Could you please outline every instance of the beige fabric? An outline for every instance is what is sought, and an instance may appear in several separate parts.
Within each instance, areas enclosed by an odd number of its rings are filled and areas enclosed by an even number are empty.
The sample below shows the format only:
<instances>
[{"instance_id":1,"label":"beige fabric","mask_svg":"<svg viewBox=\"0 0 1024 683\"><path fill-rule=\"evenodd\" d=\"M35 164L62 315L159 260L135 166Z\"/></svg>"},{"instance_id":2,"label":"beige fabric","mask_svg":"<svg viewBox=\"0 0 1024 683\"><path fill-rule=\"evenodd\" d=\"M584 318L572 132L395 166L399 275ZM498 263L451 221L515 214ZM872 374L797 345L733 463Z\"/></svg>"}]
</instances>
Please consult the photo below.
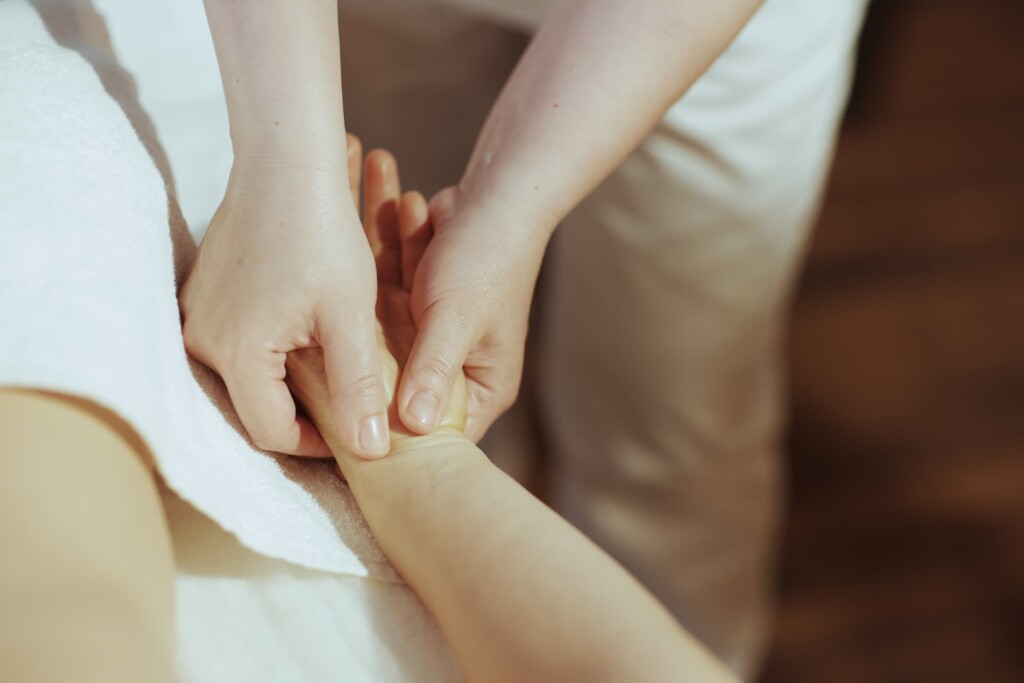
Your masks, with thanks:
<instances>
[{"instance_id":1,"label":"beige fabric","mask_svg":"<svg viewBox=\"0 0 1024 683\"><path fill-rule=\"evenodd\" d=\"M539 25L555 0L477 0L427 0L425 1L462 10L468 14L473 14L513 28L525 30L532 30Z\"/></svg>"},{"instance_id":2,"label":"beige fabric","mask_svg":"<svg viewBox=\"0 0 1024 683\"><path fill-rule=\"evenodd\" d=\"M561 226L549 258L531 374L540 405L505 416L486 441L488 453L531 449L524 436L527 411L543 415L541 429L556 466L553 487L558 508L644 580L685 624L742 675L751 676L761 658L770 614L773 544L779 517L780 470L778 440L783 421L781 349L788 298L827 171L837 125L848 89L854 48L866 0L769 0L738 40L617 171ZM348 125L371 144L388 145L402 161L408 185L431 190L456 181L488 108L524 44L522 35L470 13L413 2L390 0L369 11L342 4L343 67Z\"/></svg>"},{"instance_id":3,"label":"beige fabric","mask_svg":"<svg viewBox=\"0 0 1024 683\"><path fill-rule=\"evenodd\" d=\"M769 1L744 35L611 178L565 222L552 255L539 347L538 394L558 469L555 481L557 507L647 583L687 626L742 675L751 676L761 656L769 625L774 543L779 514L780 482L779 439L784 417L782 355L788 299L831 156L835 127L848 90L852 52L863 9L862 2Z\"/></svg>"}]
</instances>

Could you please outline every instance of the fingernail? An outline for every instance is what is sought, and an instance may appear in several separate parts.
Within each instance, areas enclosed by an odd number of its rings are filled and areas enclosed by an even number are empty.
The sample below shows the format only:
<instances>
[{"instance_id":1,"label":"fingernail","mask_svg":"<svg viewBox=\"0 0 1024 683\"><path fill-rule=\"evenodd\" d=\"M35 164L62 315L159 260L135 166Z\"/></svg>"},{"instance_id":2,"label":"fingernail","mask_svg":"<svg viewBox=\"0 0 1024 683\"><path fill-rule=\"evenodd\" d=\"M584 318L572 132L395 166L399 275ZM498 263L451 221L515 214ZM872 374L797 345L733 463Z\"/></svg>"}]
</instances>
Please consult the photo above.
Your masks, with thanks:
<instances>
[{"instance_id":1,"label":"fingernail","mask_svg":"<svg viewBox=\"0 0 1024 683\"><path fill-rule=\"evenodd\" d=\"M430 428L434 427L438 419L439 405L438 399L431 393L427 391L419 391L413 395L407 405L407 412L410 417L426 427Z\"/></svg>"},{"instance_id":2,"label":"fingernail","mask_svg":"<svg viewBox=\"0 0 1024 683\"><path fill-rule=\"evenodd\" d=\"M385 455L388 451L388 446L387 429L384 418L378 415L374 415L363 419L360 425L359 436L360 447L363 453L370 455Z\"/></svg>"}]
</instances>

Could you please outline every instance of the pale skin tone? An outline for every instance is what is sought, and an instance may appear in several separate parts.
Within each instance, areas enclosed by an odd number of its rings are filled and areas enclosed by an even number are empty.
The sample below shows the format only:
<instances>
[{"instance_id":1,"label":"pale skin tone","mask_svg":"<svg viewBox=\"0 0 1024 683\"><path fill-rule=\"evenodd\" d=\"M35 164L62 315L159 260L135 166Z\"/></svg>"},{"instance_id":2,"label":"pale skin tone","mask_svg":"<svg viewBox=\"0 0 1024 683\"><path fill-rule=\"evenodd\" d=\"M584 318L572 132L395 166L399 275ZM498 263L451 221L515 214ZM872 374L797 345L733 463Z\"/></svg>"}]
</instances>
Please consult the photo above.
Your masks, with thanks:
<instances>
[{"instance_id":1,"label":"pale skin tone","mask_svg":"<svg viewBox=\"0 0 1024 683\"><path fill-rule=\"evenodd\" d=\"M29 390L0 389L0 543L4 558L0 565L0 677L4 681L116 683L173 681L173 562L169 536L154 479L143 448L118 419L97 405L69 397Z\"/></svg>"},{"instance_id":2,"label":"pale skin tone","mask_svg":"<svg viewBox=\"0 0 1024 683\"><path fill-rule=\"evenodd\" d=\"M465 380L458 376L445 414L433 434L416 436L393 421L391 456L371 461L351 453L334 421L323 351L315 347L287 354L289 385L334 455L384 553L434 614L468 681L734 681L733 676L685 632L636 580L580 533L496 468L463 432L466 412ZM0 659L0 674L13 680L172 681L172 561L168 536L145 449L117 419L96 406L63 396L0 389L0 425L6 438L0 450L3 519L20 522L3 526L2 544L14 560L0 564L5 609L0 617L4 645L15 648ZM377 310L381 361L394 412L393 388L417 336L410 305L412 284L432 235L426 200L417 193L402 194L395 161L387 152L373 151L366 160L365 229L379 275ZM353 184L359 184L361 153L353 139L348 156Z\"/></svg>"},{"instance_id":3,"label":"pale skin tone","mask_svg":"<svg viewBox=\"0 0 1024 683\"><path fill-rule=\"evenodd\" d=\"M302 2L209 0L207 11L217 50L227 101L235 157L227 192L201 244L196 262L180 293L186 347L191 354L217 371L224 379L236 409L254 442L262 448L300 455L329 455L327 448L308 421L298 416L284 381L286 352L316 345L324 350L336 421L347 445L364 457L381 456L388 452L386 399L374 329L375 278L373 261L351 196L336 189L348 185L335 2L308 0Z\"/></svg>"},{"instance_id":4,"label":"pale skin tone","mask_svg":"<svg viewBox=\"0 0 1024 683\"><path fill-rule=\"evenodd\" d=\"M413 311L420 333L398 393L403 423L422 434L434 427L433 411L415 409L417 393L427 396L422 405L444 404L459 369L464 368L469 388L468 436L477 440L516 397L521 373L529 307L543 252L557 224L576 204L613 170L721 52L758 7L759 1L709 2L705 0L564 0L555 4L491 110L461 182L431 200L437 234L413 286Z\"/></svg>"},{"instance_id":5,"label":"pale skin tone","mask_svg":"<svg viewBox=\"0 0 1024 683\"><path fill-rule=\"evenodd\" d=\"M187 349L222 375L245 426L258 446L294 454L324 454L328 448L296 410L284 386L286 353L297 348L323 348L333 413L345 446L363 458L384 455L389 449L384 383L374 347L372 262L358 234L354 203L328 191L349 181L333 142L344 138L335 0L245 3L234 0L205 0L228 101L235 158L229 191L201 246L199 259L181 294ZM436 234L411 285L411 308L418 334L399 385L397 417L407 429L424 435L437 428L458 378L465 376L468 398L467 436L476 441L516 397L520 380L529 305L543 251L557 223L618 164L729 43L761 1L708 2L704 0L560 0L550 13L492 110L461 182L430 200Z\"/></svg>"},{"instance_id":6,"label":"pale skin tone","mask_svg":"<svg viewBox=\"0 0 1024 683\"><path fill-rule=\"evenodd\" d=\"M368 461L350 453L334 425L321 350L309 349L290 353L287 364L290 387L332 451L383 551L435 616L469 681L661 681L666 680L731 681L731 675L677 624L671 615L629 574L579 532L494 466L463 432L466 407L465 379L459 375L438 429L423 437L399 428L391 433L392 451L387 459ZM395 160L386 152L374 151L366 161L365 222L368 241L373 246L378 270L378 318L385 348L383 364L388 385L396 381L417 338L411 307L412 286L432 234L426 200L416 192L402 195Z\"/></svg>"},{"instance_id":7,"label":"pale skin tone","mask_svg":"<svg viewBox=\"0 0 1024 683\"><path fill-rule=\"evenodd\" d=\"M405 341L388 345L406 359L398 366L378 346L374 322L377 276L352 197L336 190L349 184L334 0L244 2L206 0L227 96L235 158L228 190L180 295L187 350L221 374L251 438L264 448L308 456L334 452L385 552L434 612L470 680L731 680L631 577L592 544L490 465L473 443L513 400L518 387L528 306L542 250L559 219L612 169L728 43L758 5L757 0L711 3L701 0L562 0L548 18L492 111L462 182L432 200L434 240L410 244L394 299L408 295ZM3 633L5 678L21 680L170 680L172 559L156 492L143 452L102 409L63 397L5 390L0 395L5 470L3 504L4 589ZM285 381L288 357L293 382L322 434L297 412ZM421 227L425 221L424 201L416 196L399 204ZM390 406L383 368L402 369L401 385ZM54 485L54 469L70 484L48 498L23 494Z\"/></svg>"}]
</instances>

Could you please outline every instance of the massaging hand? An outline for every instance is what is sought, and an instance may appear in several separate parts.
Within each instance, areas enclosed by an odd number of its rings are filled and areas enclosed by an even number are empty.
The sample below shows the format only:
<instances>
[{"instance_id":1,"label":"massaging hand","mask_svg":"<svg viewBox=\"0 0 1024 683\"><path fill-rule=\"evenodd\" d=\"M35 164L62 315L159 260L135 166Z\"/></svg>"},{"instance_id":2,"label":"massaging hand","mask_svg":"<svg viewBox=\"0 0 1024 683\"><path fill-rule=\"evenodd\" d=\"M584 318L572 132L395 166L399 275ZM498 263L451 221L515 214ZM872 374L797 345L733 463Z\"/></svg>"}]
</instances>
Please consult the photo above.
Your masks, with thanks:
<instances>
[{"instance_id":1,"label":"massaging hand","mask_svg":"<svg viewBox=\"0 0 1024 683\"><path fill-rule=\"evenodd\" d=\"M460 372L439 429L423 437L403 433L398 419L392 419L394 449L387 459L371 461L349 456L334 427L320 349L311 348L288 353L288 382L306 412L321 429L381 549L435 617L467 681L574 680L597 680L668 680L733 681L727 672L679 627L678 623L639 583L585 537L493 465L461 432L465 406L465 384ZM431 239L426 200L416 193L401 194L394 158L377 150L366 157L364 225L378 263L378 318L387 349L382 355L389 386L418 336L410 308L410 285L415 281Z\"/></svg>"},{"instance_id":2,"label":"massaging hand","mask_svg":"<svg viewBox=\"0 0 1024 683\"><path fill-rule=\"evenodd\" d=\"M375 328L376 279L373 256L365 238L344 174L329 169L236 160L225 197L200 247L198 257L180 295L186 348L192 355L222 375L238 414L255 444L263 448L293 454L330 456L330 452L310 422L298 414L285 382L285 355L291 350L318 346L323 349L334 417L347 446L363 457L384 456L389 450L387 405Z\"/></svg>"},{"instance_id":3,"label":"massaging hand","mask_svg":"<svg viewBox=\"0 0 1024 683\"><path fill-rule=\"evenodd\" d=\"M398 403L403 424L420 435L434 431L449 399L451 388L464 369L469 397L466 433L474 441L480 439L494 420L514 402L520 384L530 301L548 234L518 229L533 219L523 211L502 205L496 198L485 205L467 200L467 192L453 186L436 195L429 206L435 234L427 247L412 285L411 309L417 328L417 337L399 386Z\"/></svg>"},{"instance_id":4,"label":"massaging hand","mask_svg":"<svg viewBox=\"0 0 1024 683\"><path fill-rule=\"evenodd\" d=\"M762 2L751 0L716 4L697 0L646 0L640 12L634 0L604 0L600 2L567 1L555 3L503 89L484 126L458 190L448 190L431 202L437 235L425 255L412 289L412 304L419 335L400 387L401 419L408 428L429 433L457 369L464 364L469 386L468 436L478 439L499 413L512 402L518 389L529 303L544 244L559 221L613 170L730 42Z\"/></svg>"},{"instance_id":5,"label":"massaging hand","mask_svg":"<svg viewBox=\"0 0 1024 683\"><path fill-rule=\"evenodd\" d=\"M407 362L417 334L410 307L410 290L421 260L433 234L425 198L418 192L402 193L397 164L393 156L385 150L375 150L366 155L364 175L359 142L354 136L348 135L349 175L354 202L358 202L360 181L363 180L363 227L375 259L378 285L376 310L381 362L391 410L397 410L393 400L400 370ZM309 413L322 427L333 422L323 409L329 402L323 367L323 354L319 349L311 348L288 353L287 382ZM396 414L391 417L392 455L408 448L422 448L441 439L448 444L466 440L463 434L466 406L465 380L460 370L438 428L431 436L418 436L404 429ZM345 469L352 464L348 454L339 451L333 425L328 436L339 464Z\"/></svg>"}]
</instances>

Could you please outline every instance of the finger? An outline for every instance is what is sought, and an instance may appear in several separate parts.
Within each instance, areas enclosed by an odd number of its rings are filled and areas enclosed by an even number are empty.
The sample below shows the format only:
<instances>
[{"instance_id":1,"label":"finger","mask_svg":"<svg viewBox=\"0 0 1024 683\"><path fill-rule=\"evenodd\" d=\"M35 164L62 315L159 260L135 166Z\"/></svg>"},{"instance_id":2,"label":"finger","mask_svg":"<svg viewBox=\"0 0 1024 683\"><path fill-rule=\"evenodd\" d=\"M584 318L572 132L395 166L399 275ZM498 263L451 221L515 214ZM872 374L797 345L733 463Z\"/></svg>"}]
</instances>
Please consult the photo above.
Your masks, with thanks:
<instances>
[{"instance_id":1,"label":"finger","mask_svg":"<svg viewBox=\"0 0 1024 683\"><path fill-rule=\"evenodd\" d=\"M382 282L397 283L401 282L401 260L398 221L398 203L401 192L396 160L390 153L384 150L373 150L367 156L365 166L364 207L364 228L376 261L378 280Z\"/></svg>"},{"instance_id":2,"label":"finger","mask_svg":"<svg viewBox=\"0 0 1024 683\"><path fill-rule=\"evenodd\" d=\"M465 436L478 443L497 419L514 405L519 391L522 371L522 364L508 368L492 368L486 369L474 368L472 359L468 357L464 368L467 373L467 416L464 430Z\"/></svg>"},{"instance_id":3,"label":"finger","mask_svg":"<svg viewBox=\"0 0 1024 683\"><path fill-rule=\"evenodd\" d=\"M403 423L409 429L420 434L430 433L437 427L444 412L452 386L465 361L469 345L459 333L459 320L456 314L427 312L420 320L417 336L407 364L404 370L399 391L399 413Z\"/></svg>"},{"instance_id":4,"label":"finger","mask_svg":"<svg viewBox=\"0 0 1024 683\"><path fill-rule=\"evenodd\" d=\"M374 319L372 311L345 319L326 317L319 321L318 338L324 353L324 360L332 411L339 432L345 445L355 454L364 458L375 458L385 456L390 449L387 410L387 400L383 379Z\"/></svg>"},{"instance_id":5,"label":"finger","mask_svg":"<svg viewBox=\"0 0 1024 683\"><path fill-rule=\"evenodd\" d=\"M432 236L432 227L430 222L427 202L423 195L418 192L407 192L402 196L399 211L399 234L401 245L401 276L403 289L411 291L417 268Z\"/></svg>"},{"instance_id":6,"label":"finger","mask_svg":"<svg viewBox=\"0 0 1024 683\"><path fill-rule=\"evenodd\" d=\"M306 418L297 415L293 398L284 382L283 355L279 358L282 364L279 370L272 361L262 368L270 372L251 371L258 364L248 364L249 370L224 373L224 379L232 402L253 443L259 448L294 455L317 457L331 457L331 452L315 428Z\"/></svg>"},{"instance_id":7,"label":"finger","mask_svg":"<svg viewBox=\"0 0 1024 683\"><path fill-rule=\"evenodd\" d=\"M362 177L362 172L363 158L361 142L359 138L349 133L346 137L347 147L347 156L349 187L352 197L354 205L358 208L360 204L360 188Z\"/></svg>"}]
</instances>

